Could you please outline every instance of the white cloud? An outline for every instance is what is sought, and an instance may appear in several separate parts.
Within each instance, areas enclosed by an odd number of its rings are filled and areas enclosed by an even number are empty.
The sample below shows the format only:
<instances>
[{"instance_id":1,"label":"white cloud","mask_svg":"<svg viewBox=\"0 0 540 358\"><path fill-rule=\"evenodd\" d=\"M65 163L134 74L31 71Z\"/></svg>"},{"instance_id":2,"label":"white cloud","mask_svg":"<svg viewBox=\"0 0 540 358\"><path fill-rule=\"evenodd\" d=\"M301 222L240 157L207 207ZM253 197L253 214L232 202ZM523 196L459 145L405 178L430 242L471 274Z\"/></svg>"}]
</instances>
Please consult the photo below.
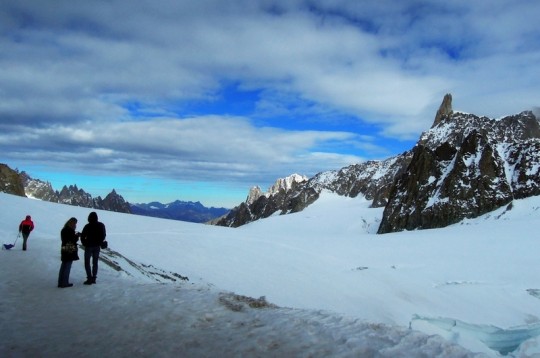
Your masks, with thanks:
<instances>
[{"instance_id":1,"label":"white cloud","mask_svg":"<svg viewBox=\"0 0 540 358\"><path fill-rule=\"evenodd\" d=\"M365 134L412 140L430 126L444 93L453 93L454 108L492 117L516 113L539 105L540 84L535 75L540 71L540 28L536 25L540 12L540 4L530 1L501 0L488 2L390 1L277 1L133 2L122 0L89 4L83 1L60 2L54 9L42 3L5 0L0 6L1 49L0 62L0 141L6 158L30 155L35 159L52 157L92 168L91 150L98 147L113 155L114 161L105 161L112 156L99 156L103 161L96 170L123 168L132 171L150 171L158 165L170 176L238 177L286 175L293 165L316 171L357 159L330 146L331 142L348 142L354 147L371 148L356 137ZM250 119L228 116L224 113L189 118L181 111L189 101L218 98L224 82L261 93L251 118L269 118L272 114L302 123L286 128L308 127L305 132L256 127ZM315 116L347 116L380 129L380 133L347 133L334 130L308 130ZM301 161L317 156L323 143L328 151L324 159ZM135 115L126 108L130 103L140 103L142 110ZM265 121L278 128L283 121ZM372 142L370 146L380 154L380 147Z\"/></svg>"},{"instance_id":2,"label":"white cloud","mask_svg":"<svg viewBox=\"0 0 540 358\"><path fill-rule=\"evenodd\" d=\"M86 168L104 172L111 171L134 175L141 172L153 172L162 177L182 179L205 180L212 178L226 180L241 176L259 178L261 174L270 175L277 172L286 175L301 168L312 175L324 168L329 169L346 165L352 160L359 161L356 157L349 155L329 154L325 157L318 155L317 160L309 160L313 148L330 141L354 140L354 134L344 132L286 131L273 128L255 128L246 118L209 116L205 117L181 119L165 118L148 121L79 124L48 129L31 129L17 137L0 135L0 142L4 148L14 147L17 143L34 141L33 148L25 157L28 162L40 161L58 164L64 162L77 168ZM49 158L43 158L43 149L55 153Z\"/></svg>"},{"instance_id":3,"label":"white cloud","mask_svg":"<svg viewBox=\"0 0 540 358\"><path fill-rule=\"evenodd\" d=\"M434 95L465 87L452 85L455 80L467 84L473 95L484 88L478 83L472 84L462 66L467 69L469 59L480 60L486 55L501 54L509 58L517 48L525 52L535 30L521 16L531 17L538 8L537 4L526 7L502 1L485 8L481 5L459 3L442 6L433 1L383 7L369 2L360 7L343 3L313 2L320 12L308 11L297 3L267 2L288 10L279 16L263 11L264 7L250 6L243 2L226 5L215 3L208 5L163 4L124 8L125 2L117 1L95 7L61 6L56 14L33 7L28 9L47 30L38 27L23 32L23 42L4 41L10 53L5 60L10 65L20 60L15 79L4 78L7 84L21 85L31 103L38 103L28 90L31 86L40 90L40 99L48 92L53 98L51 105L60 101L61 93L80 97L79 101L72 102L83 114L89 106L88 100L105 96L160 100L204 97L217 88L222 77L258 86L274 86L299 93L307 99L328 105L385 125L401 116L418 116L433 99ZM488 71L495 68L506 73L518 67L507 61L502 63L484 64ZM460 51L458 61L446 57L449 50ZM360 24L370 20L375 31L368 31ZM115 17L122 11L128 11L130 16ZM496 18L501 26L488 26ZM397 56L382 56L393 52Z\"/></svg>"}]
</instances>

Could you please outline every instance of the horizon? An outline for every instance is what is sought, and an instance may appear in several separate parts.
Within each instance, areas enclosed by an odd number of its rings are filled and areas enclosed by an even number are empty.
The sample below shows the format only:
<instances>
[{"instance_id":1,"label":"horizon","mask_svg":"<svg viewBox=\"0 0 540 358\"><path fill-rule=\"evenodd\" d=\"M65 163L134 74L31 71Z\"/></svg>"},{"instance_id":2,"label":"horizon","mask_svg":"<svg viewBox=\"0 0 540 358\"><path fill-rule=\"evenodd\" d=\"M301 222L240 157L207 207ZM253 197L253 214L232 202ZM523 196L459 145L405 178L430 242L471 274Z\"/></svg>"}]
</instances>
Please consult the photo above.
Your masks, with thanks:
<instances>
[{"instance_id":1,"label":"horizon","mask_svg":"<svg viewBox=\"0 0 540 358\"><path fill-rule=\"evenodd\" d=\"M205 206L232 207L244 201L252 185L268 189L277 179L296 173L310 177L318 173L370 160L386 159L411 148L424 130L429 129L445 94L452 93L454 110L495 118L540 108L540 82L531 74L540 73L540 29L535 25L540 13L540 2L497 0L489 3L454 2L442 4L436 1L400 2L369 0L362 3L270 0L262 4L240 0L228 1L151 3L141 7L125 0L115 0L105 3L64 2L52 9L41 3L6 0L0 4L0 28L5 35L0 40L3 50L0 56L0 162L27 172L33 178L51 182L54 188L77 184L93 196L104 196L114 188L129 202L201 201Z\"/></svg>"}]
</instances>

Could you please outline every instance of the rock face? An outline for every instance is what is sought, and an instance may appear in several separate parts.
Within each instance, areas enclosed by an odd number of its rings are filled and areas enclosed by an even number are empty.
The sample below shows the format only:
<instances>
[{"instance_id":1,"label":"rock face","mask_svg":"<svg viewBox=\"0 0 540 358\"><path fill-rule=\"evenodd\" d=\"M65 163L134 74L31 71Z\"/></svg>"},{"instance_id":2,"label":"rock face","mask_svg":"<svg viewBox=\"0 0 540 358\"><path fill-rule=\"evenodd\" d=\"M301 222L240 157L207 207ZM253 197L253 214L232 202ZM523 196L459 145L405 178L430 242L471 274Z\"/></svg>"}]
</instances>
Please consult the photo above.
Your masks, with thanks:
<instances>
[{"instance_id":1,"label":"rock face","mask_svg":"<svg viewBox=\"0 0 540 358\"><path fill-rule=\"evenodd\" d=\"M94 208L98 208L104 210L126 213L131 213L131 208L129 203L125 201L123 197L120 195L113 189L105 198L101 199L100 195L94 199Z\"/></svg>"},{"instance_id":2,"label":"rock face","mask_svg":"<svg viewBox=\"0 0 540 358\"><path fill-rule=\"evenodd\" d=\"M434 122L432 128L438 124L445 118L451 115L452 115L453 111L452 106L452 95L447 93L444 97L439 109L438 110L436 114Z\"/></svg>"},{"instance_id":3,"label":"rock face","mask_svg":"<svg viewBox=\"0 0 540 358\"><path fill-rule=\"evenodd\" d=\"M131 213L130 205L113 189L105 198L101 198L101 196L94 198L88 193L86 193L83 189L79 189L76 185L70 185L69 187L65 186L62 189L58 194L58 203L103 210L125 213Z\"/></svg>"},{"instance_id":4,"label":"rock face","mask_svg":"<svg viewBox=\"0 0 540 358\"><path fill-rule=\"evenodd\" d=\"M0 191L10 194L20 196L25 196L24 186L20 179L18 172L10 168L5 164L0 163Z\"/></svg>"},{"instance_id":5,"label":"rock face","mask_svg":"<svg viewBox=\"0 0 540 358\"><path fill-rule=\"evenodd\" d=\"M264 194L259 186L255 186L251 188L248 194L248 196L245 202L246 204L250 205L255 202L258 198L264 195Z\"/></svg>"},{"instance_id":6,"label":"rock face","mask_svg":"<svg viewBox=\"0 0 540 358\"><path fill-rule=\"evenodd\" d=\"M532 112L523 112L519 114L495 120L470 114L455 113L441 117L428 132L423 133L418 143L413 150L413 157L406 171L398 177L392 190L378 232L385 233L397 231L443 227L460 221L465 218L473 218L510 203L515 198L522 198L540 194L540 125Z\"/></svg>"},{"instance_id":7,"label":"rock face","mask_svg":"<svg viewBox=\"0 0 540 358\"><path fill-rule=\"evenodd\" d=\"M234 208L227 216L218 221L218 225L236 227L271 215L288 213L300 211L317 200L320 193L324 190L351 197L362 195L372 202L373 207L385 207L378 233L442 227L484 214L512 202L512 200L540 194L540 128L538 120L532 112L527 111L500 119L493 119L453 111L451 94L447 94L443 100L431 128L422 134L417 143L411 150L382 161L371 161L346 167L339 170L319 173L309 180L297 182L289 188L284 188L270 195L259 195L261 189L250 194L247 201Z\"/></svg>"},{"instance_id":8,"label":"rock face","mask_svg":"<svg viewBox=\"0 0 540 358\"><path fill-rule=\"evenodd\" d=\"M214 222L215 225L233 227L237 227L259 219L268 217L278 211L284 212L289 211L294 211L293 207L294 197L298 189L308 178L297 174L294 174L288 177L279 179L270 187L266 193L263 193L259 187L252 187L245 202L234 208L225 216Z\"/></svg>"},{"instance_id":9,"label":"rock face","mask_svg":"<svg viewBox=\"0 0 540 358\"><path fill-rule=\"evenodd\" d=\"M252 200L253 195L249 195L247 200L231 210L228 215L217 221L215 225L237 227L253 221L268 217L275 214L285 214L301 211L318 199L321 192L327 190L344 196L355 197L360 194L373 201L372 206L379 207L386 205L388 196L395 176L406 168L411 158L411 152L406 152L402 154L383 161L369 161L364 163L352 165L335 171L322 172L307 181L303 176L303 180L291 181L289 186L284 186L265 195L260 195L256 200Z\"/></svg>"},{"instance_id":10,"label":"rock face","mask_svg":"<svg viewBox=\"0 0 540 358\"><path fill-rule=\"evenodd\" d=\"M23 185L26 196L46 201L70 205L110 211L126 213L131 213L130 205L113 189L103 200L99 195L96 199L75 185L65 186L59 191L55 191L50 183L31 178L26 172L20 172L20 180Z\"/></svg>"},{"instance_id":11,"label":"rock face","mask_svg":"<svg viewBox=\"0 0 540 358\"><path fill-rule=\"evenodd\" d=\"M52 187L51 182L46 182L39 180L33 179L24 171L20 173L20 178L24 186L24 191L27 196L50 202L59 202L58 194Z\"/></svg>"}]
</instances>

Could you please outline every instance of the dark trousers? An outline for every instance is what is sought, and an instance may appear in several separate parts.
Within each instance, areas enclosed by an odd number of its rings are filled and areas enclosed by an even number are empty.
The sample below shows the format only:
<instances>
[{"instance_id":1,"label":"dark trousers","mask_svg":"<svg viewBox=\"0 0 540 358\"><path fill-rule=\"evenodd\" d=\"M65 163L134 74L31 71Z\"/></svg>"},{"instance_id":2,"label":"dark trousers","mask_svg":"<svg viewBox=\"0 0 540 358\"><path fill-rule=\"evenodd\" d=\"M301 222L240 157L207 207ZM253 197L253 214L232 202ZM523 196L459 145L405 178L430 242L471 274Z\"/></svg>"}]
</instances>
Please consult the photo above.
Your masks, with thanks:
<instances>
[{"instance_id":1,"label":"dark trousers","mask_svg":"<svg viewBox=\"0 0 540 358\"><path fill-rule=\"evenodd\" d=\"M84 257L85 263L85 268L87 276L87 279L96 279L98 270L98 263L100 250L100 246L93 246L91 247L85 247L85 253ZM90 262L91 258L92 262Z\"/></svg>"},{"instance_id":2,"label":"dark trousers","mask_svg":"<svg viewBox=\"0 0 540 358\"><path fill-rule=\"evenodd\" d=\"M60 268L58 280L58 286L66 286L69 284L69 280L70 272L72 264L73 261L62 261Z\"/></svg>"},{"instance_id":3,"label":"dark trousers","mask_svg":"<svg viewBox=\"0 0 540 358\"><path fill-rule=\"evenodd\" d=\"M23 243L23 250L26 250L27 248L27 241L29 237L30 233L22 233Z\"/></svg>"}]
</instances>

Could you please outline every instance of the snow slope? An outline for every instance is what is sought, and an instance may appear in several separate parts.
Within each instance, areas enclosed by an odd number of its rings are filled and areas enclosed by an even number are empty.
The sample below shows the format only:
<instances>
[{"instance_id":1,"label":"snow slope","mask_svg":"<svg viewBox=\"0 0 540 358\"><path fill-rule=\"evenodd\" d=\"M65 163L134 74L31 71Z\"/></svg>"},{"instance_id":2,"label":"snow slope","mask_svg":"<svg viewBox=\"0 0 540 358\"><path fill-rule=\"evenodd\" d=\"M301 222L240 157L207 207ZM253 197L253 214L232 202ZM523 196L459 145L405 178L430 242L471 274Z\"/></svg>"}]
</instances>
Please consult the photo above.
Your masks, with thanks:
<instances>
[{"instance_id":1,"label":"snow slope","mask_svg":"<svg viewBox=\"0 0 540 358\"><path fill-rule=\"evenodd\" d=\"M104 250L97 285L83 286L85 278L82 260L74 263L71 275L74 288L60 289L56 287L59 264L59 231L70 216L79 218L79 231L85 224L89 209L37 201L0 193L0 233L3 243L14 242L18 224L27 214L31 214L37 227L29 239L29 251L21 252L21 241L14 249L0 251L0 310L2 321L0 332L0 357L79 356L215 357L248 356L271 357L285 356L336 357L378 356L383 357L431 357L500 356L532 357L540 354L540 242L535 232L540 226L540 198L536 197L514 202L512 210L502 210L443 229L375 235L383 209L368 209L369 202L361 198L350 199L326 193L314 204L301 212L284 216L276 216L235 229L99 211L98 216L107 226L110 250ZM251 297L263 308L250 307Z\"/></svg>"}]
</instances>

